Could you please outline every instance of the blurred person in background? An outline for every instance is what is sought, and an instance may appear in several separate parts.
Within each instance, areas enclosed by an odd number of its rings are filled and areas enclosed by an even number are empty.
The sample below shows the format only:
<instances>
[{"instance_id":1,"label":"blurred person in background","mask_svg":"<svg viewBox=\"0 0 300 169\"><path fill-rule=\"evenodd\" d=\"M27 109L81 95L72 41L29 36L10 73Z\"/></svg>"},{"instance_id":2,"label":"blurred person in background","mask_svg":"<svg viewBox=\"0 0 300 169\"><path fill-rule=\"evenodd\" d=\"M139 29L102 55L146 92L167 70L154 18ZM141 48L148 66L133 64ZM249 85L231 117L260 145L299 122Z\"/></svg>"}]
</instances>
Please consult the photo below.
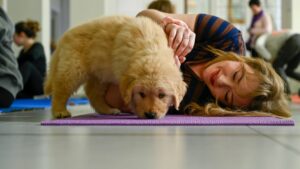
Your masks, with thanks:
<instances>
[{"instance_id":1,"label":"blurred person in background","mask_svg":"<svg viewBox=\"0 0 300 169\"><path fill-rule=\"evenodd\" d=\"M17 61L15 57L12 49L13 35L14 29L13 24L3 9L0 6L0 108L6 108L10 106L13 102L14 101L17 94L22 88L23 86L21 73L19 72L18 67Z\"/></svg>"},{"instance_id":2,"label":"blurred person in background","mask_svg":"<svg viewBox=\"0 0 300 169\"><path fill-rule=\"evenodd\" d=\"M18 22L15 26L14 42L19 46L23 47L19 54L17 60L19 65L19 69L22 75L23 79L24 89L18 93L17 98L32 98L37 95L43 95L43 84L45 75L46 67L46 58L44 48L41 43L37 42L36 39L37 34L40 30L40 24L36 21L29 20L25 21Z\"/></svg>"},{"instance_id":3,"label":"blurred person in background","mask_svg":"<svg viewBox=\"0 0 300 169\"><path fill-rule=\"evenodd\" d=\"M255 49L259 55L264 59L272 63L273 66L276 71L283 79L285 83L286 92L289 94L292 92L288 83L287 76L292 78L300 82L300 72L295 72L300 63L300 34L290 31L281 31L279 32L267 33L260 36L257 40L255 45Z\"/></svg>"},{"instance_id":4,"label":"blurred person in background","mask_svg":"<svg viewBox=\"0 0 300 169\"><path fill-rule=\"evenodd\" d=\"M265 33L271 33L273 28L272 23L271 17L262 9L260 0L250 0L249 2L249 6L253 14L251 22L249 29L248 27L249 38L246 43L246 48L251 52L251 56L253 57L257 57L258 55L254 48L255 43L257 38L261 35Z\"/></svg>"}]
</instances>

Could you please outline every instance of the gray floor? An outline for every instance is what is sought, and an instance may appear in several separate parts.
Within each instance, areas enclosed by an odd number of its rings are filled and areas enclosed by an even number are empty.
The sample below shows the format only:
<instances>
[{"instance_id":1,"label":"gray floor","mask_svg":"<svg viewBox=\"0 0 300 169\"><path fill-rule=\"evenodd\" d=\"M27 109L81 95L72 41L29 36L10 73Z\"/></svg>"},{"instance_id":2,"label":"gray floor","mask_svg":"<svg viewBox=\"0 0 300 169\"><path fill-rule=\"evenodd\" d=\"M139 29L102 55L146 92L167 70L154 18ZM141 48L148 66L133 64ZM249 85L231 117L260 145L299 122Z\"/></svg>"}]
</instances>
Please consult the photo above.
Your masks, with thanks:
<instances>
[{"instance_id":1,"label":"gray floor","mask_svg":"<svg viewBox=\"0 0 300 169\"><path fill-rule=\"evenodd\" d=\"M280 127L272 126L268 127L258 126L185 126L153 126L151 127L129 126L39 126L41 120L50 118L50 114L49 110L30 111L0 114L0 169L300 169L300 128L298 124L300 121L300 105L291 105L296 123L295 127ZM73 114L80 114L92 111L88 106L69 107Z\"/></svg>"}]
</instances>

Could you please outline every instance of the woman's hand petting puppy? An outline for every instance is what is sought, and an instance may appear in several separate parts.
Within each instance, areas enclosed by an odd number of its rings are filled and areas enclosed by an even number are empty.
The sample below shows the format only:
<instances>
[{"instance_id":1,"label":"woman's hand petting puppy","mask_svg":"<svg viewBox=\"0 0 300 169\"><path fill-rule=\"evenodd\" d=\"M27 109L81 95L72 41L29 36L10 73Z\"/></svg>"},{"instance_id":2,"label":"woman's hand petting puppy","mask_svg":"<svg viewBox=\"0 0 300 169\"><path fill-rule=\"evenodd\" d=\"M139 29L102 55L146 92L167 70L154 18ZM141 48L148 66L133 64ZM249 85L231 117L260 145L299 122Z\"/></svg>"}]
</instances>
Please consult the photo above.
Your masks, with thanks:
<instances>
[{"instance_id":1,"label":"woman's hand petting puppy","mask_svg":"<svg viewBox=\"0 0 300 169\"><path fill-rule=\"evenodd\" d=\"M175 62L179 67L181 62L182 64L185 60L185 56L193 49L195 41L195 33L188 27L186 23L180 20L171 18L172 17L166 17L162 19L161 25L164 29L164 30L168 37L168 45L172 48L174 49L175 55Z\"/></svg>"}]
</instances>

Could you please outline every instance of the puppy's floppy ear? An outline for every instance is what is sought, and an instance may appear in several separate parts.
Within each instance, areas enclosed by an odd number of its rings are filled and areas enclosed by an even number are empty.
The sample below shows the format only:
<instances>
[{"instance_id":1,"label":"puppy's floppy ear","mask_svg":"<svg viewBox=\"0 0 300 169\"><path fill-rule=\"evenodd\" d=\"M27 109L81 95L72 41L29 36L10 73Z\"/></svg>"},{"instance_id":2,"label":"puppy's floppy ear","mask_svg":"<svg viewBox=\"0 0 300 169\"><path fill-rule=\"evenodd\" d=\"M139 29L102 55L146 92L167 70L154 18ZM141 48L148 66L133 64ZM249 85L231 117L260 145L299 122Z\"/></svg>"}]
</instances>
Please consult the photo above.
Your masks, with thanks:
<instances>
[{"instance_id":1,"label":"puppy's floppy ear","mask_svg":"<svg viewBox=\"0 0 300 169\"><path fill-rule=\"evenodd\" d=\"M182 100L185 94L187 89L186 90L187 86L186 83L183 81L181 80L176 83L173 83L174 87L173 85L174 92L173 99L173 104L174 106L178 111L180 103Z\"/></svg>"},{"instance_id":2,"label":"puppy's floppy ear","mask_svg":"<svg viewBox=\"0 0 300 169\"><path fill-rule=\"evenodd\" d=\"M132 91L135 84L135 78L128 76L123 76L121 79L120 84L120 88L121 94L126 105L128 105L130 102L132 98Z\"/></svg>"}]
</instances>

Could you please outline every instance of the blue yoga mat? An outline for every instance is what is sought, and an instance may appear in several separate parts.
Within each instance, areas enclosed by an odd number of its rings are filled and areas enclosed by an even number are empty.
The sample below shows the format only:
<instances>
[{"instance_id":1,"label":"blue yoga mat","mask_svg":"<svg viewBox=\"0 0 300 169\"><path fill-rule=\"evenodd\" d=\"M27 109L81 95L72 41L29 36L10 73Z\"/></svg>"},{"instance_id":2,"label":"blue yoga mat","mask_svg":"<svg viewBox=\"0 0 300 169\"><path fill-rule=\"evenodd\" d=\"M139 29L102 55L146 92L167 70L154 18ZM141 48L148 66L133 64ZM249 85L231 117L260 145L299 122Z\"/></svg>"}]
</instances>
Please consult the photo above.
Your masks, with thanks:
<instances>
[{"instance_id":1,"label":"blue yoga mat","mask_svg":"<svg viewBox=\"0 0 300 169\"><path fill-rule=\"evenodd\" d=\"M10 112L23 110L40 109L50 108L51 106L51 100L46 98L42 99L16 99L13 103L9 108L0 109L0 113ZM89 102L87 98L72 98L68 100L68 105L75 105L88 104Z\"/></svg>"}]
</instances>

